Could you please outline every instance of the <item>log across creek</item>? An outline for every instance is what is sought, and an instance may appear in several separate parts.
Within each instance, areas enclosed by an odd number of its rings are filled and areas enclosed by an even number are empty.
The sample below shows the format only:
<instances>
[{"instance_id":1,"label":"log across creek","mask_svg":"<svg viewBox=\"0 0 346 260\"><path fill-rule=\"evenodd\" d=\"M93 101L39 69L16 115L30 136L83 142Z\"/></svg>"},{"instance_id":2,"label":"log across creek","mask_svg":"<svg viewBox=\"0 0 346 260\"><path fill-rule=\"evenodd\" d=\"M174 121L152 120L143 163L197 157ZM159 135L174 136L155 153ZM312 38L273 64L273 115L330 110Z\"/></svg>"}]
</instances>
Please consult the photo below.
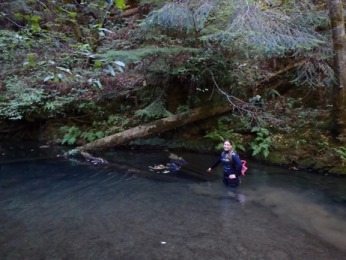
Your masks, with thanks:
<instances>
[{"instance_id":1,"label":"log across creek","mask_svg":"<svg viewBox=\"0 0 346 260\"><path fill-rule=\"evenodd\" d=\"M99 139L76 148L79 151L85 151L102 150L115 147L119 145L125 144L133 140L140 138L150 137L175 128L198 121L205 119L228 112L234 108L231 105L221 107L197 108L193 110L187 115L182 115L180 114L158 120L131 128L119 133L118 133Z\"/></svg>"},{"instance_id":2,"label":"log across creek","mask_svg":"<svg viewBox=\"0 0 346 260\"><path fill-rule=\"evenodd\" d=\"M187 115L180 114L158 120L142 125L137 126L126 130L94 141L78 147L72 151L64 155L65 158L73 157L84 158L84 160L88 161L94 164L109 164L109 162L102 158L98 157L94 157L91 153L93 151L97 151L104 150L128 143L129 142L136 139L150 137L172 129L208 118L232 111L233 107L229 105L221 107L197 108L193 110ZM190 176L204 180L209 180L212 178L201 169L194 169L194 167L189 165L183 165L180 172L190 175ZM137 174L145 174L140 170L125 166L121 166L114 162L110 162L112 164L116 167L131 171Z\"/></svg>"}]
</instances>

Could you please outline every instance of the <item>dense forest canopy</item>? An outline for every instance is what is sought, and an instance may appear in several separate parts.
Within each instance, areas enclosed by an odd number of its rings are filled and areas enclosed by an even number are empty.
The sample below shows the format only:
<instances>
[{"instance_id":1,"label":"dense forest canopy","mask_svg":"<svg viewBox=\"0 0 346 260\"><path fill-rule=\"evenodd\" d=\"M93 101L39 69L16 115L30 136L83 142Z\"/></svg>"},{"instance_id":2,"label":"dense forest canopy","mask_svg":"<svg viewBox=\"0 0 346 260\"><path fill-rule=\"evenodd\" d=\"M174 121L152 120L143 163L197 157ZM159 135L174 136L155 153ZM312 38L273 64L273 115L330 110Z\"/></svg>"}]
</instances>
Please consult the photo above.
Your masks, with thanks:
<instances>
[{"instance_id":1,"label":"dense forest canopy","mask_svg":"<svg viewBox=\"0 0 346 260\"><path fill-rule=\"evenodd\" d=\"M328 119L336 112L337 127L344 127L342 109L331 110L336 97L343 97L341 90L335 91L344 68L335 71L335 42L338 36L332 28L337 25L331 21L332 8L343 8L332 3L338 1L281 0L162 1L156 0L133 1L111 0L84 1L70 0L25 0L19 1L1 1L0 6L0 54L3 65L0 77L1 81L0 116L3 122L53 122L60 127L60 136L55 137L65 144L74 144L92 141L146 122L179 113L188 115L192 109L202 106L231 105L234 109L232 115L220 118L215 126L207 126L203 135L217 143L227 137L235 138L238 149L250 150L253 156L267 157L272 149L289 144L282 141L287 134L295 135L295 130L302 133L300 144L311 143L306 139L313 138L297 127L304 125L318 125L324 132L315 131L320 140L313 144L319 152L327 149L331 142L335 142L336 147L331 155L343 161L346 157L346 148L342 147L343 139L333 139L331 134L336 125ZM342 98L338 100L340 108L345 103Z\"/></svg>"}]
</instances>

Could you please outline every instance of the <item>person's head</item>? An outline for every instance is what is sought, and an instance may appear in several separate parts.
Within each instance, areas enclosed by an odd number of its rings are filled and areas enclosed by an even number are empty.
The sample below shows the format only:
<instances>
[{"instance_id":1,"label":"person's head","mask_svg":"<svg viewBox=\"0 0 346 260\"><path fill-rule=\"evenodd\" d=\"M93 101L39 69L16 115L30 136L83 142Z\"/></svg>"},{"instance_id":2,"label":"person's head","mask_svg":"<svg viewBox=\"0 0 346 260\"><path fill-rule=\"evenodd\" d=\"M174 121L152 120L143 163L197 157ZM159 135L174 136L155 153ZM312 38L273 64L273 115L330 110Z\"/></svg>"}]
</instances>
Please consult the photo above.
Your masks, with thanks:
<instances>
[{"instance_id":1,"label":"person's head","mask_svg":"<svg viewBox=\"0 0 346 260\"><path fill-rule=\"evenodd\" d=\"M224 145L223 144L224 151L228 151L232 150L232 144L229 140L225 140Z\"/></svg>"}]
</instances>

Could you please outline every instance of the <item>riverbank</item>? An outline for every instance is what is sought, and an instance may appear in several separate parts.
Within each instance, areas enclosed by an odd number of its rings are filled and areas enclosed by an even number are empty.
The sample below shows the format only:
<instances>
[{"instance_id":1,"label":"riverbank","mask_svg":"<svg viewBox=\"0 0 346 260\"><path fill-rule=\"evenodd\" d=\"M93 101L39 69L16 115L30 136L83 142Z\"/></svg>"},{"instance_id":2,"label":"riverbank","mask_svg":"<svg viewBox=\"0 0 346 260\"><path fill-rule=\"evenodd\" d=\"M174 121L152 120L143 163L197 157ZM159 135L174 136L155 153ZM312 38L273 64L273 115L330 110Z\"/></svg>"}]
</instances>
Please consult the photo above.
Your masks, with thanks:
<instances>
[{"instance_id":1,"label":"riverbank","mask_svg":"<svg viewBox=\"0 0 346 260\"><path fill-rule=\"evenodd\" d=\"M244 151L240 150L237 151L243 159L253 160L265 165L276 166L293 171L305 171L318 174L342 176L346 174L346 168L343 162L337 154L333 145L333 138L316 131L310 131L308 128L309 136L301 132L305 139L300 139L297 135L293 134L277 135L276 138L280 138L280 141L273 140L275 144L270 149L270 154L266 157L260 155L252 156L250 149ZM102 157L102 153L111 150L137 150L141 151L148 150L156 150L185 151L203 154L209 154L218 155L221 151L215 148L217 144L212 140L196 134L196 131L200 131L204 124L194 124L194 125L163 133L159 136L143 139L133 140L126 144L96 153ZM35 143L37 147L43 147L40 152L42 157L49 156L54 156L59 153L66 152L73 149L76 145L61 145L63 136L58 127L52 127L52 123L48 128L46 124L20 124L16 123L7 128L7 134L2 130L2 142L9 144L13 143L15 148L18 143ZM244 135L244 140L251 140L252 136ZM322 140L319 146L316 146L317 140ZM76 143L80 145L84 143Z\"/></svg>"}]
</instances>

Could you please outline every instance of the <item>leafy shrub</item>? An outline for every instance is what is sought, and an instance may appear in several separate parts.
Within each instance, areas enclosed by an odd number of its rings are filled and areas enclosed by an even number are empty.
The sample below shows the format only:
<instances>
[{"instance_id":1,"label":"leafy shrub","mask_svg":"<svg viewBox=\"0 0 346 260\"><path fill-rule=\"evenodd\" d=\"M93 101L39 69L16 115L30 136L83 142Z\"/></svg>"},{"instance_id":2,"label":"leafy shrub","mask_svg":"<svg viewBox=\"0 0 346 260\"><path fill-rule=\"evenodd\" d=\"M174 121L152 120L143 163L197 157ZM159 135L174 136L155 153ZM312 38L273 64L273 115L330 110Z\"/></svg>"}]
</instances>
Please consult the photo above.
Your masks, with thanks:
<instances>
[{"instance_id":1,"label":"leafy shrub","mask_svg":"<svg viewBox=\"0 0 346 260\"><path fill-rule=\"evenodd\" d=\"M90 132L85 132L81 134L81 138L82 137L89 142L93 141L97 139L102 138L105 136L105 133L102 131L93 132L95 131L88 131Z\"/></svg>"},{"instance_id":2,"label":"leafy shrub","mask_svg":"<svg viewBox=\"0 0 346 260\"><path fill-rule=\"evenodd\" d=\"M43 88L35 88L30 86L22 79L20 79L16 76L8 78L5 82L5 90L0 97L0 118L15 120L19 120L27 116L34 116L46 118L55 116L63 112L64 109L70 104L78 100L81 93L84 91L80 89L72 89L69 95L65 95L61 96L57 91L52 91L48 94Z\"/></svg>"},{"instance_id":3,"label":"leafy shrub","mask_svg":"<svg viewBox=\"0 0 346 260\"><path fill-rule=\"evenodd\" d=\"M252 132L256 132L256 137L254 140L250 145L253 151L252 155L254 156L258 154L263 154L265 158L266 157L269 155L269 149L272 145L273 143L270 136L270 132L265 128L258 127L254 127L252 130Z\"/></svg>"},{"instance_id":4,"label":"leafy shrub","mask_svg":"<svg viewBox=\"0 0 346 260\"><path fill-rule=\"evenodd\" d=\"M218 143L215 148L220 151L223 147L223 143L225 140L229 140L233 143L232 144L234 150L239 149L243 151L245 151L245 149L241 142L242 142L241 135L241 134L233 132L233 131L234 130L229 127L230 118L229 118L225 116L220 118L219 117L217 128L209 132L203 137L208 138L209 138Z\"/></svg>"},{"instance_id":5,"label":"leafy shrub","mask_svg":"<svg viewBox=\"0 0 346 260\"><path fill-rule=\"evenodd\" d=\"M1 96L0 101L0 117L7 119L14 120L22 119L26 114L30 114L36 111L37 107L43 105L43 100L46 99L46 95L42 89L32 88L25 85L27 84L18 78L19 77L14 76L7 80L5 84L6 92Z\"/></svg>"},{"instance_id":6,"label":"leafy shrub","mask_svg":"<svg viewBox=\"0 0 346 260\"><path fill-rule=\"evenodd\" d=\"M338 155L341 160L342 160L343 164L343 166L346 161L346 147L340 147L338 148L332 148Z\"/></svg>"},{"instance_id":7,"label":"leafy shrub","mask_svg":"<svg viewBox=\"0 0 346 260\"><path fill-rule=\"evenodd\" d=\"M166 110L162 101L155 101L148 106L136 112L135 115L140 117L145 120L143 121L148 121L153 119L157 119L170 116L173 114Z\"/></svg>"},{"instance_id":8,"label":"leafy shrub","mask_svg":"<svg viewBox=\"0 0 346 260\"><path fill-rule=\"evenodd\" d=\"M79 137L81 136L82 132L78 127L74 126L70 127L68 126L63 126L65 127L61 127L60 130L65 133L64 138L63 136L62 144L74 145Z\"/></svg>"},{"instance_id":9,"label":"leafy shrub","mask_svg":"<svg viewBox=\"0 0 346 260\"><path fill-rule=\"evenodd\" d=\"M187 105L180 105L177 109L177 113L185 117L187 117L190 113L191 112L189 106Z\"/></svg>"}]
</instances>

